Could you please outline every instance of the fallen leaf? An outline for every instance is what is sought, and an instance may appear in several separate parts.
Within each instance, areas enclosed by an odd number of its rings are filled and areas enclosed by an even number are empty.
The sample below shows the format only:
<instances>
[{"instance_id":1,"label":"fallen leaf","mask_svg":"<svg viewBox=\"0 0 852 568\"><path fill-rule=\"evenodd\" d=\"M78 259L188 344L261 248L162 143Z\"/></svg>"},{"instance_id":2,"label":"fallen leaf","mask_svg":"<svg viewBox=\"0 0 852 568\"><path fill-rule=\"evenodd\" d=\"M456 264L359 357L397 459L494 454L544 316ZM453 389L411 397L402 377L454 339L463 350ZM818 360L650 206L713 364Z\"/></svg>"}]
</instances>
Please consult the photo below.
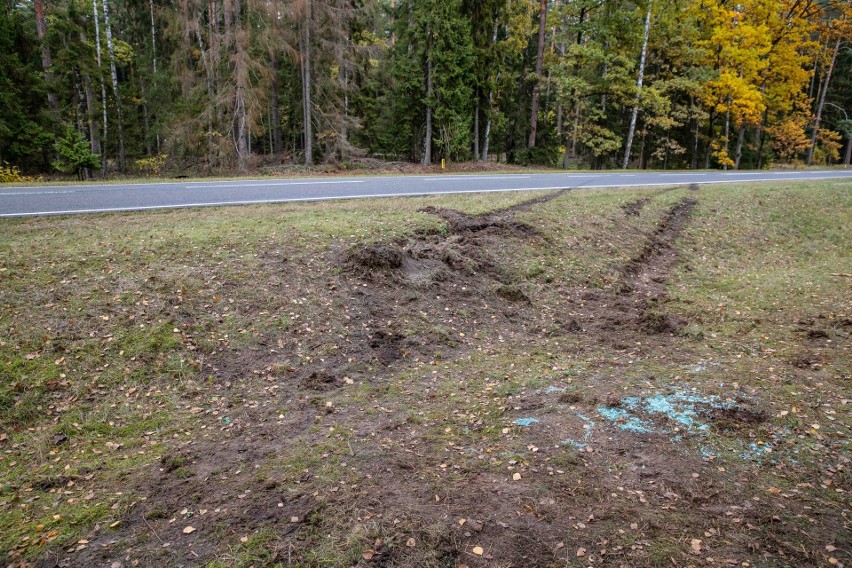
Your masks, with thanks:
<instances>
[{"instance_id":1,"label":"fallen leaf","mask_svg":"<svg viewBox=\"0 0 852 568\"><path fill-rule=\"evenodd\" d=\"M191 526L188 526L184 528L182 532L185 534L190 534L196 531L197 529Z\"/></svg>"},{"instance_id":2,"label":"fallen leaf","mask_svg":"<svg viewBox=\"0 0 852 568\"><path fill-rule=\"evenodd\" d=\"M585 556L587 551L586 550L586 549L582 547L577 549L576 556L579 557L583 557Z\"/></svg>"},{"instance_id":3,"label":"fallen leaf","mask_svg":"<svg viewBox=\"0 0 852 568\"><path fill-rule=\"evenodd\" d=\"M484 549L480 546L475 546L472 550L473 554L477 555L478 556L482 556L484 553Z\"/></svg>"},{"instance_id":4,"label":"fallen leaf","mask_svg":"<svg viewBox=\"0 0 852 568\"><path fill-rule=\"evenodd\" d=\"M290 522L293 523L298 523L300 519L299 518L298 516L293 516L290 518Z\"/></svg>"},{"instance_id":5,"label":"fallen leaf","mask_svg":"<svg viewBox=\"0 0 852 568\"><path fill-rule=\"evenodd\" d=\"M516 481L521 480L522 477L521 474L516 472L517 473L514 473L512 478Z\"/></svg>"},{"instance_id":6,"label":"fallen leaf","mask_svg":"<svg viewBox=\"0 0 852 568\"><path fill-rule=\"evenodd\" d=\"M833 545L826 545L825 549L826 549L827 552L833 552L837 550L837 548Z\"/></svg>"},{"instance_id":7,"label":"fallen leaf","mask_svg":"<svg viewBox=\"0 0 852 568\"><path fill-rule=\"evenodd\" d=\"M244 536L240 538L240 542L242 543L246 543L248 540L248 536Z\"/></svg>"},{"instance_id":8,"label":"fallen leaf","mask_svg":"<svg viewBox=\"0 0 852 568\"><path fill-rule=\"evenodd\" d=\"M406 546L410 548L415 548L416 544L416 542L414 538L409 538L406 543Z\"/></svg>"},{"instance_id":9,"label":"fallen leaf","mask_svg":"<svg viewBox=\"0 0 852 568\"><path fill-rule=\"evenodd\" d=\"M698 555L701 553L702 547L701 545L702 541L698 539L691 539L691 552L694 554Z\"/></svg>"},{"instance_id":10,"label":"fallen leaf","mask_svg":"<svg viewBox=\"0 0 852 568\"><path fill-rule=\"evenodd\" d=\"M365 560L370 561L375 555L375 551L371 549L368 549L362 553L362 558Z\"/></svg>"}]
</instances>

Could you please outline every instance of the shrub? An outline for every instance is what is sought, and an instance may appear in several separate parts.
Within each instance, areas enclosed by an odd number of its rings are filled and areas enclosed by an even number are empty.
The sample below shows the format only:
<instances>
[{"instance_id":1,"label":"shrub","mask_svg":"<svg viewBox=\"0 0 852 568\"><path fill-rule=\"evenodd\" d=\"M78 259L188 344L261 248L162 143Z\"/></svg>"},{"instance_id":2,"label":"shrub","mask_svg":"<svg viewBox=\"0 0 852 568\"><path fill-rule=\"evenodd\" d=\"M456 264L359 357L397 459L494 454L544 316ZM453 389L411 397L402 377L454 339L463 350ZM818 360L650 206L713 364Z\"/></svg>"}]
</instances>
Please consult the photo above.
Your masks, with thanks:
<instances>
[{"instance_id":1,"label":"shrub","mask_svg":"<svg viewBox=\"0 0 852 568\"><path fill-rule=\"evenodd\" d=\"M35 176L28 176L21 174L17 166L11 166L7 163L4 163L0 168L0 183L8 183L35 182L44 181L41 176L33 177Z\"/></svg>"},{"instance_id":2,"label":"shrub","mask_svg":"<svg viewBox=\"0 0 852 568\"><path fill-rule=\"evenodd\" d=\"M166 154L157 154L157 155L146 158L136 160L136 166L138 170L148 176L152 175L156 176L160 175L168 157Z\"/></svg>"},{"instance_id":3,"label":"shrub","mask_svg":"<svg viewBox=\"0 0 852 568\"><path fill-rule=\"evenodd\" d=\"M100 169L100 157L91 151L89 144L81 133L72 127L68 127L63 137L58 140L54 147L58 155L58 159L51 164L56 170L66 173L75 173L80 180L85 179L88 175L90 169Z\"/></svg>"}]
</instances>

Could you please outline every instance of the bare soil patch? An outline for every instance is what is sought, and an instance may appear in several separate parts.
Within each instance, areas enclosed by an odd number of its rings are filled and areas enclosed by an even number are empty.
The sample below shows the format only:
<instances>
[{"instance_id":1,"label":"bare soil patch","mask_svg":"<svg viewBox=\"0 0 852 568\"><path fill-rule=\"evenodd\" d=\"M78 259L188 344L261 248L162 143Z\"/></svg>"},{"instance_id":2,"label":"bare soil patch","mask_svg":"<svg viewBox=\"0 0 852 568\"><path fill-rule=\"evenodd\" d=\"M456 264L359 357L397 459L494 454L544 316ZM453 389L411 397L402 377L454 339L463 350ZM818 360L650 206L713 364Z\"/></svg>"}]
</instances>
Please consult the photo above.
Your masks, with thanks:
<instances>
[{"instance_id":1,"label":"bare soil patch","mask_svg":"<svg viewBox=\"0 0 852 568\"><path fill-rule=\"evenodd\" d=\"M764 359L772 354L744 340L711 360L702 339L682 335L686 320L670 307L671 284L684 251L686 235L703 195L654 194L610 207L602 232L628 228L641 236L632 259L616 265L617 283L599 287L560 278L559 272L540 279L525 276L512 261L522 247L563 248L563 237L515 214L560 204L561 191L479 216L437 206L422 210L445 221L446 227L376 242L335 242L310 259L269 245L250 258L252 274L242 285L230 281L213 296L180 292L171 309L179 319L166 330L175 335L204 312L220 326L239 309L238 323L187 342L205 354L184 378L175 407L187 421L187 434L149 450L156 456L121 478L119 491L129 496L116 523L94 525L81 542L50 546L39 566L283 565L440 566L607 566L822 565L826 544L840 549L845 515L830 507L817 515L810 500L797 499L805 483L841 488L846 471L840 458L818 476L798 464L808 450L780 437L779 414L773 393L724 376L722 358L751 349ZM815 319L800 322L800 357L782 360L798 380L831 363L825 341L845 339L845 326ZM84 492L95 482L79 474L47 477L39 489L61 498L71 481ZM227 301L250 290L265 291L244 305ZM765 476L790 472L788 487ZM810 330L825 330L827 337L807 337ZM763 384L775 386L783 380L774 374Z\"/></svg>"}]
</instances>

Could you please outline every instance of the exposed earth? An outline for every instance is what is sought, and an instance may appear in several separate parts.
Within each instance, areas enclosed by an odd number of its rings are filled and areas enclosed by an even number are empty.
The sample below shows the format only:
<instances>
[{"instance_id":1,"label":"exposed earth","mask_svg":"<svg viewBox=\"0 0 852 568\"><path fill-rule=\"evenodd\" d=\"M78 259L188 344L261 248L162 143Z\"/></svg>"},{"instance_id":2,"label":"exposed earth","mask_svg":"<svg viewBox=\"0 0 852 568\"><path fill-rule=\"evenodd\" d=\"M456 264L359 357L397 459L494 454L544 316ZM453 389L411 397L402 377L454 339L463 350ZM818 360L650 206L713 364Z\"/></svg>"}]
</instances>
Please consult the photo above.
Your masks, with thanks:
<instances>
[{"instance_id":1,"label":"exposed earth","mask_svg":"<svg viewBox=\"0 0 852 568\"><path fill-rule=\"evenodd\" d=\"M0 228L17 248L2 263L2 362L0 506L10 514L0 528L21 527L0 543L9 566L782 566L850 566L849 359L849 181L811 188L800 186L542 193L491 198L423 198L399 204L267 206L191 234L166 228L191 225L201 212L124 215L120 234L107 216L87 230L80 219L17 222ZM74 235L89 231L107 250L43 252L25 236L35 230ZM368 212L381 228L334 217ZM253 220L276 210L276 222ZM310 216L310 227L289 220Z\"/></svg>"}]
</instances>

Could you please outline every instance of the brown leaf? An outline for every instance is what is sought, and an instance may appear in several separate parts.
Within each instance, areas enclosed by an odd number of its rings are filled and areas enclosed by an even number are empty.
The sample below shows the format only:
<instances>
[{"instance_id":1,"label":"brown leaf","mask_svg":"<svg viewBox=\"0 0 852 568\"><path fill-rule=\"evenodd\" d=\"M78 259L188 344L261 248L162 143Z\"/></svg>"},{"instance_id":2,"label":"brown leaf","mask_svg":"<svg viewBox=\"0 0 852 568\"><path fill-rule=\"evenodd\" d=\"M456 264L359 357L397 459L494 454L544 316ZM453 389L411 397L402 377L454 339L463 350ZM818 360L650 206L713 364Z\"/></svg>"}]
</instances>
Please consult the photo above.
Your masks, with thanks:
<instances>
[{"instance_id":1,"label":"brown leaf","mask_svg":"<svg viewBox=\"0 0 852 568\"><path fill-rule=\"evenodd\" d=\"M473 554L477 555L478 556L482 556L484 553L484 549L480 546L474 546L472 550Z\"/></svg>"},{"instance_id":2,"label":"brown leaf","mask_svg":"<svg viewBox=\"0 0 852 568\"><path fill-rule=\"evenodd\" d=\"M587 551L586 550L586 549L582 547L577 549L576 556L579 557L583 557L585 556Z\"/></svg>"},{"instance_id":3,"label":"brown leaf","mask_svg":"<svg viewBox=\"0 0 852 568\"><path fill-rule=\"evenodd\" d=\"M697 555L701 554L702 546L701 547L702 541L698 539L691 539L691 552L696 555Z\"/></svg>"},{"instance_id":4,"label":"brown leaf","mask_svg":"<svg viewBox=\"0 0 852 568\"><path fill-rule=\"evenodd\" d=\"M365 560L370 561L375 555L375 551L371 549L368 549L362 553L362 558Z\"/></svg>"},{"instance_id":5,"label":"brown leaf","mask_svg":"<svg viewBox=\"0 0 852 568\"><path fill-rule=\"evenodd\" d=\"M196 531L197 529L191 526L186 526L183 530L182 532L185 534L190 534Z\"/></svg>"},{"instance_id":6,"label":"brown leaf","mask_svg":"<svg viewBox=\"0 0 852 568\"><path fill-rule=\"evenodd\" d=\"M406 543L406 546L410 548L415 548L416 544L416 542L414 538L409 538Z\"/></svg>"}]
</instances>

